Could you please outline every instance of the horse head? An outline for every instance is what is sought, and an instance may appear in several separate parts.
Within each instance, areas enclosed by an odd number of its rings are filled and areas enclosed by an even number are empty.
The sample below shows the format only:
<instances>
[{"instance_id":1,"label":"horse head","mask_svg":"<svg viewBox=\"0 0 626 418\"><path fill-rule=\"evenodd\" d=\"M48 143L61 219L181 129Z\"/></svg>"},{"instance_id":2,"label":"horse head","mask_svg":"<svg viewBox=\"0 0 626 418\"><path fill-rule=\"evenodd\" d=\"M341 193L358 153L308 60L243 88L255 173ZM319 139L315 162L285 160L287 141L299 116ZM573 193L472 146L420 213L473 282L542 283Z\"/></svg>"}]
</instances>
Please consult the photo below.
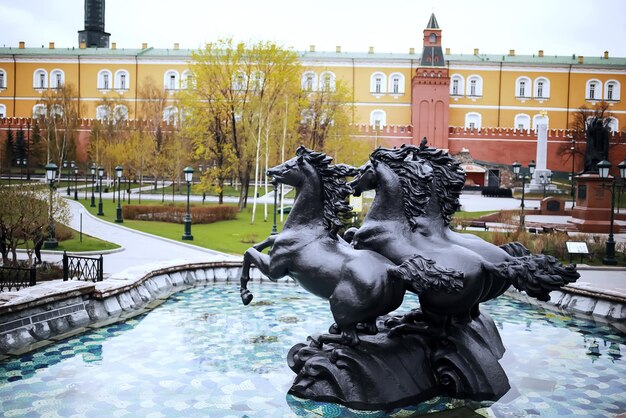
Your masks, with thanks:
<instances>
[{"instance_id":1,"label":"horse head","mask_svg":"<svg viewBox=\"0 0 626 418\"><path fill-rule=\"evenodd\" d=\"M371 160L357 169L356 175L352 181L348 182L348 186L352 189L352 194L357 197L366 191L375 189L378 183L378 176L374 166L378 163L374 160Z\"/></svg>"}]
</instances>

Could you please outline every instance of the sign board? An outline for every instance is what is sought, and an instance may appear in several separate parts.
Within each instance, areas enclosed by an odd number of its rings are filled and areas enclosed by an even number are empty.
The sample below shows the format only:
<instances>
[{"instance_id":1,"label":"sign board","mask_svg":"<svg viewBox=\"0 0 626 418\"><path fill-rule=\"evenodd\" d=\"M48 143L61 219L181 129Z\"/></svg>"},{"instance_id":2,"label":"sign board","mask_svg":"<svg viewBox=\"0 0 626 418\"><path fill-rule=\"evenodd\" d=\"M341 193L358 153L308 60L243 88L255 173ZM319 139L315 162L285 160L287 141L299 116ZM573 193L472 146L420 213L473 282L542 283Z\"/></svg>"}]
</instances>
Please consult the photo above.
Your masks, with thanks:
<instances>
[{"instance_id":1,"label":"sign board","mask_svg":"<svg viewBox=\"0 0 626 418\"><path fill-rule=\"evenodd\" d=\"M349 204L352 206L352 211L358 213L362 212L363 204L363 200L362 196L354 197L356 196L350 196Z\"/></svg>"},{"instance_id":2,"label":"sign board","mask_svg":"<svg viewBox=\"0 0 626 418\"><path fill-rule=\"evenodd\" d=\"M571 254L589 254L588 248L586 243L584 242L568 242L570 241L566 242L568 252Z\"/></svg>"}]
</instances>

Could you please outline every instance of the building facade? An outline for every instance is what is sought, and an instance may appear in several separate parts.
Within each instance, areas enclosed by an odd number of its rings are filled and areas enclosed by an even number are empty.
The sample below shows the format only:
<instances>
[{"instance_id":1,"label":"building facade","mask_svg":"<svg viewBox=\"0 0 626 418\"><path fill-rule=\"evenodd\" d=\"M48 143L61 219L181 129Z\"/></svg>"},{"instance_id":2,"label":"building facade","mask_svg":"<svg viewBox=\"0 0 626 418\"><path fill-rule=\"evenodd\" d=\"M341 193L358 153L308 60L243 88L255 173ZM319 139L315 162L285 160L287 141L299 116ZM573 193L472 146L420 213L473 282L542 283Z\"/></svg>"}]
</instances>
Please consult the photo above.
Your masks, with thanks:
<instances>
[{"instance_id":1,"label":"building facade","mask_svg":"<svg viewBox=\"0 0 626 418\"><path fill-rule=\"evenodd\" d=\"M511 157L526 163L534 157L535 128L540 122L549 125L549 152L553 155L559 142L568 141L566 130L571 126L576 111L582 106L592 107L603 101L607 103L612 117L610 126L619 138L626 129L626 105L621 95L621 87L626 84L626 58L611 57L607 51L596 57L570 56L550 56L541 51L531 56L517 55L514 50L495 55L483 54L477 49L470 54L452 54L448 48L443 49L442 31L433 14L424 29L420 55L413 48L405 54L375 52L372 46L367 53L342 52L339 46L332 52L318 52L314 46L298 55L303 66L302 89L316 89L327 83L341 80L352 90L354 109L352 117L356 137L387 144L418 143L425 136L431 145L456 151L466 148L479 160L507 163ZM21 42L17 47L0 48L0 118L30 118L46 111L39 102L46 92L64 85L73 85L81 103L81 117L85 119L105 118L112 111L123 118L133 119L138 117L139 92L149 81L162 88L166 98L171 99L162 116L166 120L176 113L174 92L185 87L190 73L187 65L191 51L179 48L157 49L144 44L140 49L117 48L115 42L109 47L88 47L86 38L78 48L56 48L52 42L45 48L29 48ZM108 36L103 25L92 22L88 32L86 14L86 29L78 33L91 33L108 44ZM114 109L108 109L100 104L107 98L116 104ZM554 158L548 163L558 165Z\"/></svg>"}]
</instances>

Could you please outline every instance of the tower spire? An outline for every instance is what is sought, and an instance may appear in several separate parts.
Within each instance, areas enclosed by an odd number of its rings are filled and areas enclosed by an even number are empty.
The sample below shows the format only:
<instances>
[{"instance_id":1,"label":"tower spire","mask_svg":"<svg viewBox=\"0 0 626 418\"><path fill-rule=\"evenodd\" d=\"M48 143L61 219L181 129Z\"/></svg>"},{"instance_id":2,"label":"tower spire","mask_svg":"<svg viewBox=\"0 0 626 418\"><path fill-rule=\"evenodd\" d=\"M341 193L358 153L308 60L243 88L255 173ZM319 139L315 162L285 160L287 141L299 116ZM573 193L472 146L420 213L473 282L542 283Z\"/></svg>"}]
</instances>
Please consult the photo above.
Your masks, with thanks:
<instances>
[{"instance_id":1,"label":"tower spire","mask_svg":"<svg viewBox=\"0 0 626 418\"><path fill-rule=\"evenodd\" d=\"M105 0L85 0L84 7L84 30L78 31L79 37L79 45L84 43L86 47L90 47L109 48L109 38L110 34L104 31L105 25Z\"/></svg>"},{"instance_id":2,"label":"tower spire","mask_svg":"<svg viewBox=\"0 0 626 418\"><path fill-rule=\"evenodd\" d=\"M420 64L422 66L434 66L439 67L445 65L441 44L441 29L440 29L434 13L432 13L428 22L427 26L424 30L423 47L422 56Z\"/></svg>"},{"instance_id":3,"label":"tower spire","mask_svg":"<svg viewBox=\"0 0 626 418\"><path fill-rule=\"evenodd\" d=\"M431 16L427 25L427 29L439 29L439 28L434 12L431 15Z\"/></svg>"}]
</instances>

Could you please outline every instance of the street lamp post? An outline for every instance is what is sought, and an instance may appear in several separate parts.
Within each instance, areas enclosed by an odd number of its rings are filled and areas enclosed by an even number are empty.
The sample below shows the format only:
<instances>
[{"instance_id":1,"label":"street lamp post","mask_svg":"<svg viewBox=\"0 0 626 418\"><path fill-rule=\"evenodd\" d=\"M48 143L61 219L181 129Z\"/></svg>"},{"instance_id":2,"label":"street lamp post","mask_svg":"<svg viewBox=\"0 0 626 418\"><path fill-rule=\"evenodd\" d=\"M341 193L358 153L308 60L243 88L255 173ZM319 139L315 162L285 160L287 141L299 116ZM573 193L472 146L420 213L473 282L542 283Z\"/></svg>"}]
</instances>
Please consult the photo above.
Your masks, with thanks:
<instances>
[{"instance_id":1,"label":"street lamp post","mask_svg":"<svg viewBox=\"0 0 626 418\"><path fill-rule=\"evenodd\" d=\"M274 201L273 220L273 224L272 228L271 235L275 235L278 234L277 227L277 206L278 182L274 179L272 179L272 183L274 190Z\"/></svg>"},{"instance_id":2,"label":"street lamp post","mask_svg":"<svg viewBox=\"0 0 626 418\"><path fill-rule=\"evenodd\" d=\"M21 159L17 159L18 166L20 166L20 182L24 181L23 180L23 169L26 165L27 163L27 159L25 158Z\"/></svg>"},{"instance_id":3,"label":"street lamp post","mask_svg":"<svg viewBox=\"0 0 626 418\"><path fill-rule=\"evenodd\" d=\"M49 249L58 247L58 242L55 237L55 229L53 213L53 199L54 185L57 168L58 168L56 164L52 163L48 163L45 167L46 173L46 178L49 184L50 193L49 202L50 207L49 208L48 236L48 238L43 244L43 248Z\"/></svg>"},{"instance_id":4,"label":"street lamp post","mask_svg":"<svg viewBox=\"0 0 626 418\"><path fill-rule=\"evenodd\" d=\"M616 186L624 187L624 180L626 180L626 159L619 164L618 165L620 179L612 178L610 186L602 186L609 188L611 195L610 223L609 236L606 245L606 253L602 264L611 265L617 265L617 260L615 257L615 244L613 231L614 225L614 218ZM603 179L608 179L611 163L605 160L603 160L597 164L600 176Z\"/></svg>"},{"instance_id":5,"label":"street lamp post","mask_svg":"<svg viewBox=\"0 0 626 418\"><path fill-rule=\"evenodd\" d=\"M520 221L520 228L525 228L525 187L526 181L530 178L524 173L521 174L522 184L522 198L520 208L521 206ZM512 165L514 173L519 180L520 177L520 171L522 166L519 162L515 161ZM528 166L530 175L531 177L534 172L536 165L533 159Z\"/></svg>"},{"instance_id":6,"label":"street lamp post","mask_svg":"<svg viewBox=\"0 0 626 418\"><path fill-rule=\"evenodd\" d=\"M184 233L181 240L193 240L193 236L191 233L191 227L190 204L190 188L193 177L194 168L189 166L184 169L184 173L185 179L187 186L187 208L186 215L184 219Z\"/></svg>"},{"instance_id":7,"label":"street lamp post","mask_svg":"<svg viewBox=\"0 0 626 418\"><path fill-rule=\"evenodd\" d=\"M77 187L78 183L78 167L75 166L74 171L75 178L74 181L74 200L78 200L78 191Z\"/></svg>"},{"instance_id":8,"label":"street lamp post","mask_svg":"<svg viewBox=\"0 0 626 418\"><path fill-rule=\"evenodd\" d=\"M121 180L123 171L123 167L119 165L115 168L118 186L118 199L117 203L116 217L115 222L118 223L123 223L122 212L120 195L121 193Z\"/></svg>"},{"instance_id":9,"label":"street lamp post","mask_svg":"<svg viewBox=\"0 0 626 418\"><path fill-rule=\"evenodd\" d=\"M94 187L96 170L97 170L95 163L92 163L91 167L90 168L92 178L91 191L91 196L90 207L96 207L95 202Z\"/></svg>"},{"instance_id":10,"label":"street lamp post","mask_svg":"<svg viewBox=\"0 0 626 418\"><path fill-rule=\"evenodd\" d=\"M102 178L104 174L104 169L101 165L97 171L98 171L99 185L99 197L98 210L97 215L100 216L104 216L103 208L102 195Z\"/></svg>"},{"instance_id":11,"label":"street lamp post","mask_svg":"<svg viewBox=\"0 0 626 418\"><path fill-rule=\"evenodd\" d=\"M570 180L571 182L571 188L570 192L572 200L572 209L574 208L575 204L575 187L574 183L575 179L575 140L573 137L571 140L571 146L570 148L572 156L572 167Z\"/></svg>"},{"instance_id":12,"label":"street lamp post","mask_svg":"<svg viewBox=\"0 0 626 418\"><path fill-rule=\"evenodd\" d=\"M547 197L546 196L546 186L552 182L552 177L551 175L545 176L543 174L538 177L540 177L540 181L543 187L543 198Z\"/></svg>"}]
</instances>

